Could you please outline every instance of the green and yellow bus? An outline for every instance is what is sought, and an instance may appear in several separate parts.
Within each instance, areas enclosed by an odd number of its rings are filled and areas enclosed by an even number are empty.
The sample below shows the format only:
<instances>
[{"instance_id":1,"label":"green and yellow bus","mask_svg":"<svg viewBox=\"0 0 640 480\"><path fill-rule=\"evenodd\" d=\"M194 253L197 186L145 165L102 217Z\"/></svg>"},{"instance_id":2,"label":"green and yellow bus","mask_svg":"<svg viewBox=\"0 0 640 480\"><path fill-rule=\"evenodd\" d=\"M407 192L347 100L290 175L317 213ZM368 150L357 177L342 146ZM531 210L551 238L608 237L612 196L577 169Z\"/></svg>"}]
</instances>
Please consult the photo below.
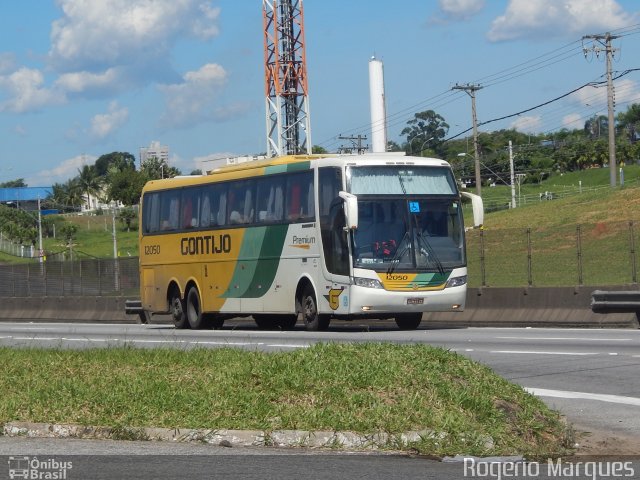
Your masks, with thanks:
<instances>
[{"instance_id":1,"label":"green and yellow bus","mask_svg":"<svg viewBox=\"0 0 640 480\"><path fill-rule=\"evenodd\" d=\"M464 229L461 199L450 165L442 160L387 154L289 156L222 167L202 175L151 181L144 187L141 200L140 243L140 280L143 314L171 314L176 328L219 328L228 317L252 316L260 328L292 329L300 320L308 330L325 330L332 319L393 318L401 329L417 329L424 312L461 311L465 306L467 275ZM473 196L475 211L482 212L478 197Z\"/></svg>"}]
</instances>

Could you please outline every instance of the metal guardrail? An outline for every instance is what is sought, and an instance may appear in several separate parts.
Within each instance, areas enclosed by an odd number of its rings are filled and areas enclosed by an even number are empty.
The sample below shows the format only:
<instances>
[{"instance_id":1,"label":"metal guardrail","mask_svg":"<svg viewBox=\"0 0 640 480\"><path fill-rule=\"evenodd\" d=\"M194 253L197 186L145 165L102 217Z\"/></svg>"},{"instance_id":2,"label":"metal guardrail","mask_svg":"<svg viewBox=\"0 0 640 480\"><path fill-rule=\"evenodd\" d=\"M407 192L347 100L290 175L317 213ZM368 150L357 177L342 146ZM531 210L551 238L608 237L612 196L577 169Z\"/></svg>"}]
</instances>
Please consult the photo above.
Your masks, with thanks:
<instances>
[{"instance_id":1,"label":"metal guardrail","mask_svg":"<svg viewBox=\"0 0 640 480\"><path fill-rule=\"evenodd\" d=\"M606 314L611 313L633 313L640 314L640 291L612 291L594 290L591 296L591 308L594 313Z\"/></svg>"}]
</instances>

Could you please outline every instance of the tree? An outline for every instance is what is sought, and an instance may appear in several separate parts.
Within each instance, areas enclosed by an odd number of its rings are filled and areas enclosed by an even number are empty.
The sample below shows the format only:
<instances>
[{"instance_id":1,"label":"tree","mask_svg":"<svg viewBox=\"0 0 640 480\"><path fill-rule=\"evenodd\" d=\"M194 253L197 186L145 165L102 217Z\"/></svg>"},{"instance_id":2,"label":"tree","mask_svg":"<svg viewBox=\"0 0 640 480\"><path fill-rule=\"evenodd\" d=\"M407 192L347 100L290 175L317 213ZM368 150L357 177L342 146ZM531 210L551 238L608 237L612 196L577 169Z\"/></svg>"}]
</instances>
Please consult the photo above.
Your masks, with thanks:
<instances>
[{"instance_id":1,"label":"tree","mask_svg":"<svg viewBox=\"0 0 640 480\"><path fill-rule=\"evenodd\" d=\"M25 187L29 186L25 183L23 178L13 180L2 183L0 183L0 188L16 188Z\"/></svg>"},{"instance_id":2,"label":"tree","mask_svg":"<svg viewBox=\"0 0 640 480\"><path fill-rule=\"evenodd\" d=\"M145 175L148 180L155 180L165 178L171 178L181 174L180 170L175 167L170 167L167 162L163 159L162 160L155 157L150 157L142 165L141 172Z\"/></svg>"},{"instance_id":3,"label":"tree","mask_svg":"<svg viewBox=\"0 0 640 480\"><path fill-rule=\"evenodd\" d=\"M120 210L117 218L125 224L127 228L127 232L130 231L133 220L138 216L132 207L127 207Z\"/></svg>"},{"instance_id":4,"label":"tree","mask_svg":"<svg viewBox=\"0 0 640 480\"><path fill-rule=\"evenodd\" d=\"M415 113L413 119L408 121L407 126L401 131L401 135L406 135L407 142L405 146L405 150L408 154L421 153L426 145L437 154L441 154L441 148L442 142L449 130L449 126L443 117L432 110L429 110L421 112Z\"/></svg>"},{"instance_id":5,"label":"tree","mask_svg":"<svg viewBox=\"0 0 640 480\"><path fill-rule=\"evenodd\" d=\"M122 171L114 170L108 175L108 183L107 194L110 201L119 201L128 206L138 204L142 190L148 178L141 172L131 169Z\"/></svg>"},{"instance_id":6,"label":"tree","mask_svg":"<svg viewBox=\"0 0 640 480\"><path fill-rule=\"evenodd\" d=\"M620 112L617 116L619 130L625 133L630 143L634 143L637 141L640 134L640 104L633 104L627 108L627 112Z\"/></svg>"},{"instance_id":7,"label":"tree","mask_svg":"<svg viewBox=\"0 0 640 480\"><path fill-rule=\"evenodd\" d=\"M82 201L82 190L76 177L62 184L58 183L53 184L51 199L57 208L67 211L72 211L77 210Z\"/></svg>"},{"instance_id":8,"label":"tree","mask_svg":"<svg viewBox=\"0 0 640 480\"><path fill-rule=\"evenodd\" d=\"M103 184L103 180L97 173L95 166L84 165L81 169L78 170L77 182L80 189L86 196L87 209L91 207L90 202L90 196L99 196L102 192Z\"/></svg>"},{"instance_id":9,"label":"tree","mask_svg":"<svg viewBox=\"0 0 640 480\"><path fill-rule=\"evenodd\" d=\"M202 175L203 173L201 169L195 169L190 172L190 175Z\"/></svg>"},{"instance_id":10,"label":"tree","mask_svg":"<svg viewBox=\"0 0 640 480\"><path fill-rule=\"evenodd\" d=\"M313 145L312 148L312 153L315 154L325 154L329 152L323 147L318 145L317 145Z\"/></svg>"},{"instance_id":11,"label":"tree","mask_svg":"<svg viewBox=\"0 0 640 480\"><path fill-rule=\"evenodd\" d=\"M120 171L135 169L135 157L131 154L127 152L111 152L111 153L102 155L96 160L95 165L96 174L101 177L106 176L111 168L115 168Z\"/></svg>"}]
</instances>

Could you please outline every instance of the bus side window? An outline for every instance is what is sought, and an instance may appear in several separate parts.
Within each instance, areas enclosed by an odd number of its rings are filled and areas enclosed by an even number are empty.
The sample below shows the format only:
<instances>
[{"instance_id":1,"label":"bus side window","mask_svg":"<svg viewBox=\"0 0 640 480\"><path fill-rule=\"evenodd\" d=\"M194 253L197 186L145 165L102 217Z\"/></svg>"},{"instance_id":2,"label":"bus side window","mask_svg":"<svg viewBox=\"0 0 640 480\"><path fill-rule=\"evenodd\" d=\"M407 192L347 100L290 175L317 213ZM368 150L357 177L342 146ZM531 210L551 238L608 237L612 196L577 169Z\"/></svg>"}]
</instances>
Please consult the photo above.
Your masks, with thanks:
<instances>
[{"instance_id":1,"label":"bus side window","mask_svg":"<svg viewBox=\"0 0 640 480\"><path fill-rule=\"evenodd\" d=\"M151 194L146 194L143 200L143 233L153 233L160 230L160 197L158 193L149 193Z\"/></svg>"},{"instance_id":2,"label":"bus side window","mask_svg":"<svg viewBox=\"0 0 640 480\"><path fill-rule=\"evenodd\" d=\"M189 188L182 189L182 202L181 200L182 210L181 214L182 221L181 228L184 229L198 228L200 225L200 220L199 216L200 210L200 198L201 188L196 188L193 187Z\"/></svg>"},{"instance_id":3,"label":"bus side window","mask_svg":"<svg viewBox=\"0 0 640 480\"><path fill-rule=\"evenodd\" d=\"M160 230L165 231L174 230L178 228L180 215L179 214L179 191L165 191L159 193L160 199L160 220L159 222Z\"/></svg>"},{"instance_id":4,"label":"bus side window","mask_svg":"<svg viewBox=\"0 0 640 480\"><path fill-rule=\"evenodd\" d=\"M257 199L256 209L258 213L257 222L262 223L272 223L282 220L282 193L284 180L282 176L277 176L273 178L267 177L259 179L257 183Z\"/></svg>"},{"instance_id":5,"label":"bus side window","mask_svg":"<svg viewBox=\"0 0 640 480\"><path fill-rule=\"evenodd\" d=\"M212 222L212 216L211 211L210 198L208 192L204 192L202 200L202 209L200 215L200 223L202 227L209 227Z\"/></svg>"}]
</instances>

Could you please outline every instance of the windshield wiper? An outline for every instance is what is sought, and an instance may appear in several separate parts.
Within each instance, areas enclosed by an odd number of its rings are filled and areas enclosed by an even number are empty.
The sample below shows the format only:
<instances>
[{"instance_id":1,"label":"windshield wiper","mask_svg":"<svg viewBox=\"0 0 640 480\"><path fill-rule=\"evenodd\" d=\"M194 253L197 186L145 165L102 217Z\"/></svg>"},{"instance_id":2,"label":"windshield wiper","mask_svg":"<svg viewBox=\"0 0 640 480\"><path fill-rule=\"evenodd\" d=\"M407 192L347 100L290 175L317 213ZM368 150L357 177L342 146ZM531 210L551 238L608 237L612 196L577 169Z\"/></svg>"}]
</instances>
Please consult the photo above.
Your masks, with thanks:
<instances>
[{"instance_id":1,"label":"windshield wiper","mask_svg":"<svg viewBox=\"0 0 640 480\"><path fill-rule=\"evenodd\" d=\"M405 240L409 239L409 233L406 228L404 234L400 241L393 256L391 260L390 265L387 271L387 274L390 274L394 272L395 268L400 261L400 260L406 253L410 248L411 243L407 242L405 247L401 248L405 242Z\"/></svg>"},{"instance_id":2,"label":"windshield wiper","mask_svg":"<svg viewBox=\"0 0 640 480\"><path fill-rule=\"evenodd\" d=\"M414 214L414 219L416 224L415 228L419 249L419 253L423 254L426 257L427 261L432 261L435 265L437 269L440 274L444 274L444 268L435 251L428 240L425 237L419 227L417 222L417 218Z\"/></svg>"}]
</instances>

